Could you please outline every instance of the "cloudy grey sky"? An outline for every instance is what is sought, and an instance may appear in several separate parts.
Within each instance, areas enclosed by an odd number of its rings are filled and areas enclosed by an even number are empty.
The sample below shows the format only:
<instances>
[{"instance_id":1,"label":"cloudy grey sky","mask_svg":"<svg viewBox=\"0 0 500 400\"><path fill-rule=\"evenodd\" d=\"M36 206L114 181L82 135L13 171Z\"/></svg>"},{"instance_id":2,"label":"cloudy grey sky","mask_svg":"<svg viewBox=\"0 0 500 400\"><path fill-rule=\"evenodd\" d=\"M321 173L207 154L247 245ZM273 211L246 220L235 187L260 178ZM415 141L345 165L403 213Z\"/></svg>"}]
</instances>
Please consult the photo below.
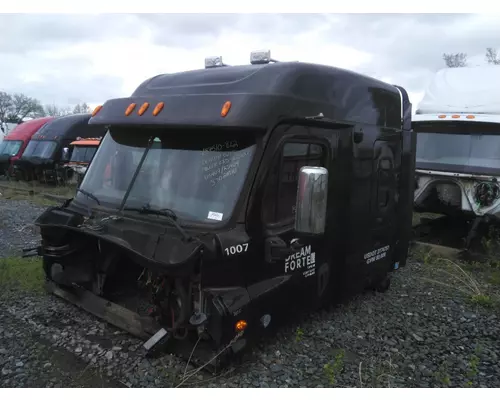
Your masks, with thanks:
<instances>
[{"instance_id":1,"label":"cloudy grey sky","mask_svg":"<svg viewBox=\"0 0 500 400\"><path fill-rule=\"evenodd\" d=\"M21 92L39 99L46 104L70 105L84 101L94 106L110 98L129 95L140 82L156 74L203 68L204 58L210 55L221 55L227 64L248 64L250 50L270 48L274 58L283 61L301 61L332 65L357 71L404 87L409 91L413 103L420 101L425 86L432 73L443 66L442 53L447 52L466 52L472 65L484 64L485 47L500 47L500 15L478 14L102 14L98 15L56 14L0 14L0 91Z\"/></svg>"}]
</instances>

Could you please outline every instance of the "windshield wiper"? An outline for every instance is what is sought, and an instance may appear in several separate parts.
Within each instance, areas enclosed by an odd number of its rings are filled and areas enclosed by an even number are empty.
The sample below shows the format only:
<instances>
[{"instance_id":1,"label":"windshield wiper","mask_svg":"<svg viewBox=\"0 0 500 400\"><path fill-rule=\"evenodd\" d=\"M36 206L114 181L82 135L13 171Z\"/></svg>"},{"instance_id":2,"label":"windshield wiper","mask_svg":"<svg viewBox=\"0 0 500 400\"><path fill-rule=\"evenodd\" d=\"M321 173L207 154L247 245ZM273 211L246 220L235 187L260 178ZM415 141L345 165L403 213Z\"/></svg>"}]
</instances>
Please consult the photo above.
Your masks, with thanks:
<instances>
[{"instance_id":1,"label":"windshield wiper","mask_svg":"<svg viewBox=\"0 0 500 400\"><path fill-rule=\"evenodd\" d=\"M167 217L181 234L186 241L192 241L193 237L186 233L184 229L179 225L177 221L178 217L174 211L168 208L158 209L152 209L149 204L146 204L141 207L126 207L122 209L125 211L137 211L143 214L149 214L163 216Z\"/></svg>"},{"instance_id":2,"label":"windshield wiper","mask_svg":"<svg viewBox=\"0 0 500 400\"><path fill-rule=\"evenodd\" d=\"M98 205L100 205L100 201L99 200L96 196L91 193L79 188L77 188L76 191L79 192L80 192L90 198L96 201Z\"/></svg>"}]
</instances>

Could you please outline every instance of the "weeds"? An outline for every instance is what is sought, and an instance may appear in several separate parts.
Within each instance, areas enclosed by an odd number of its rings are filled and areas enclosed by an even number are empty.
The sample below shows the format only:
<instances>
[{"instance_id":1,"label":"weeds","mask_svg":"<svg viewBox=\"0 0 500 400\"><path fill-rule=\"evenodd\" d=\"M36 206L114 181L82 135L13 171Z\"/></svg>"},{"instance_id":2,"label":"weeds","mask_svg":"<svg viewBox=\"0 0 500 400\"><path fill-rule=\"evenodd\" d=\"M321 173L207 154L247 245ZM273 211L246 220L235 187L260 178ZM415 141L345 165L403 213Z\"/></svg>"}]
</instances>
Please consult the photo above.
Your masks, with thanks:
<instances>
[{"instance_id":1,"label":"weeds","mask_svg":"<svg viewBox=\"0 0 500 400\"><path fill-rule=\"evenodd\" d=\"M334 361L329 362L329 363L324 365L324 371L330 385L335 386L337 381L338 375L343 371L344 367L344 362L345 352L342 348L337 354Z\"/></svg>"},{"instance_id":2,"label":"weeds","mask_svg":"<svg viewBox=\"0 0 500 400\"><path fill-rule=\"evenodd\" d=\"M31 202L38 205L50 207L49 206L60 204L56 200L49 199L40 194L36 193L31 195L27 193L21 193L14 190L7 189L2 191L2 198L8 200L23 200Z\"/></svg>"},{"instance_id":3,"label":"weeds","mask_svg":"<svg viewBox=\"0 0 500 400\"><path fill-rule=\"evenodd\" d=\"M9 182L7 183L1 183L0 188L1 198L9 200L25 200L43 206L49 206L56 205L61 202L46 198L45 194L70 198L74 196L76 187L74 185L58 186L49 186L34 182Z\"/></svg>"},{"instance_id":4,"label":"weeds","mask_svg":"<svg viewBox=\"0 0 500 400\"><path fill-rule=\"evenodd\" d=\"M41 259L37 257L31 258L9 257L11 258L6 258L0 259L0 288L6 288L30 292L39 293L43 291L43 287L44 277Z\"/></svg>"},{"instance_id":5,"label":"weeds","mask_svg":"<svg viewBox=\"0 0 500 400\"><path fill-rule=\"evenodd\" d=\"M495 302L493 298L491 296L484 294L480 294L478 295L473 295L471 298L471 302L474 304L479 305L486 308L492 308L495 306Z\"/></svg>"},{"instance_id":6,"label":"weeds","mask_svg":"<svg viewBox=\"0 0 500 400\"><path fill-rule=\"evenodd\" d=\"M451 384L451 379L448 372L449 365L447 361L443 361L440 365L437 371L436 371L434 375L436 380L438 381L445 386L450 386Z\"/></svg>"},{"instance_id":7,"label":"weeds","mask_svg":"<svg viewBox=\"0 0 500 400\"><path fill-rule=\"evenodd\" d=\"M481 346L477 346L475 350L475 353L470 357L469 362L469 367L466 376L468 380L467 381L466 386L468 387L472 387L473 385L473 379L477 377L477 376L479 372L478 366L479 368L480 356L482 351L482 347Z\"/></svg>"},{"instance_id":8,"label":"weeds","mask_svg":"<svg viewBox=\"0 0 500 400\"><path fill-rule=\"evenodd\" d=\"M479 279L481 274L473 274L472 271L481 272L485 272L489 274L500 281L500 273L494 275L490 264L477 262L461 264L447 259L435 257L431 252L423 253L416 255L430 270L433 275L432 277L423 277L422 280L452 289L460 293L469 301L473 304L487 308L491 308L498 304L498 300L494 294L488 291L488 279Z\"/></svg>"},{"instance_id":9,"label":"weeds","mask_svg":"<svg viewBox=\"0 0 500 400\"><path fill-rule=\"evenodd\" d=\"M492 272L488 280L490 284L500 286L500 270L498 270Z\"/></svg>"},{"instance_id":10,"label":"weeds","mask_svg":"<svg viewBox=\"0 0 500 400\"><path fill-rule=\"evenodd\" d=\"M394 375L396 367L391 358L384 360L377 359L378 358L373 358L363 361L366 362L362 372L362 363L359 364L358 371L360 387L368 387L372 388L391 387L395 378Z\"/></svg>"},{"instance_id":11,"label":"weeds","mask_svg":"<svg viewBox=\"0 0 500 400\"><path fill-rule=\"evenodd\" d=\"M488 255L493 256L498 256L500 249L499 244L500 246L500 230L495 225L490 225L488 232L481 240L481 244L484 250Z\"/></svg>"},{"instance_id":12,"label":"weeds","mask_svg":"<svg viewBox=\"0 0 500 400\"><path fill-rule=\"evenodd\" d=\"M479 282L476 281L472 275L464 270L464 268L457 263L447 259L439 258L431 266L439 268L440 272L444 273L447 277L451 279L450 283L447 283L428 278L422 278L431 282L440 284L449 287L454 288L459 291L468 296L476 296L483 295Z\"/></svg>"},{"instance_id":13,"label":"weeds","mask_svg":"<svg viewBox=\"0 0 500 400\"><path fill-rule=\"evenodd\" d=\"M298 343L302 341L304 334L303 330L299 327L298 327L296 331L295 340Z\"/></svg>"}]
</instances>

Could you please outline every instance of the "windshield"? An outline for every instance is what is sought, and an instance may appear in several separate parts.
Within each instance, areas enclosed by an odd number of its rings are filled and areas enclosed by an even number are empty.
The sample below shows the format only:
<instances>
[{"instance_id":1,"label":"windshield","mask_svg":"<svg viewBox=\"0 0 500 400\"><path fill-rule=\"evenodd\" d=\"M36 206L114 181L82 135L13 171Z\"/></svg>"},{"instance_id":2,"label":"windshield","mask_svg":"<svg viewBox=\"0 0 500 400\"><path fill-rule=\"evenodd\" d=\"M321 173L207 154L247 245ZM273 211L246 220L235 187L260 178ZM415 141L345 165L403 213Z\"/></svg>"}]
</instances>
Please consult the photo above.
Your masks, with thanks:
<instances>
[{"instance_id":1,"label":"windshield","mask_svg":"<svg viewBox=\"0 0 500 400\"><path fill-rule=\"evenodd\" d=\"M485 173L500 173L500 126L495 126L496 132L492 128L481 125L464 124L460 126L455 124L451 130L448 124L443 130L439 125L416 127L417 137L417 152L416 156L417 168L456 172Z\"/></svg>"},{"instance_id":2,"label":"windshield","mask_svg":"<svg viewBox=\"0 0 500 400\"><path fill-rule=\"evenodd\" d=\"M97 147L95 146L74 146L70 162L80 162L89 163L91 160L97 149Z\"/></svg>"},{"instance_id":3,"label":"windshield","mask_svg":"<svg viewBox=\"0 0 500 400\"><path fill-rule=\"evenodd\" d=\"M23 142L22 141L12 140L4 140L0 145L0 155L4 155L15 156L18 152L21 147Z\"/></svg>"},{"instance_id":4,"label":"windshield","mask_svg":"<svg viewBox=\"0 0 500 400\"><path fill-rule=\"evenodd\" d=\"M30 157L49 158L52 156L57 146L57 142L53 141L37 140L31 140L28 144L23 154L23 157Z\"/></svg>"},{"instance_id":5,"label":"windshield","mask_svg":"<svg viewBox=\"0 0 500 400\"><path fill-rule=\"evenodd\" d=\"M153 209L172 209L180 218L200 222L218 222L227 220L231 215L255 152L255 136L242 132L186 131L178 132L169 130L137 128L112 128L111 132L105 136L89 168L81 185L82 189L96 196L101 203L106 203L115 208L119 208L147 147L151 146L133 183L125 205L128 208L148 206ZM78 193L76 197L80 201L91 201L83 193Z\"/></svg>"}]
</instances>

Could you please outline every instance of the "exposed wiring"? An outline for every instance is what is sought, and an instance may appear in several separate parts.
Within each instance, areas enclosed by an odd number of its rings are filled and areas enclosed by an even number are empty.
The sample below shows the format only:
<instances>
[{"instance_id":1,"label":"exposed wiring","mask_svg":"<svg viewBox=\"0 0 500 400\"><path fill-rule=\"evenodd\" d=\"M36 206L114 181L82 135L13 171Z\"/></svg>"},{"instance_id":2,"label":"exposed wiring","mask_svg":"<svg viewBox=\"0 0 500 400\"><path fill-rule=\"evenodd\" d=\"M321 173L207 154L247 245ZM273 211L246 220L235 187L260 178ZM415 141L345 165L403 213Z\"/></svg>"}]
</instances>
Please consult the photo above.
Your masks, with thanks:
<instances>
[{"instance_id":1,"label":"exposed wiring","mask_svg":"<svg viewBox=\"0 0 500 400\"><path fill-rule=\"evenodd\" d=\"M479 183L474 187L474 191L473 193L476 204L480 207L487 207L492 205L496 200L500 199L500 188L495 181L490 182L484 181Z\"/></svg>"}]
</instances>

